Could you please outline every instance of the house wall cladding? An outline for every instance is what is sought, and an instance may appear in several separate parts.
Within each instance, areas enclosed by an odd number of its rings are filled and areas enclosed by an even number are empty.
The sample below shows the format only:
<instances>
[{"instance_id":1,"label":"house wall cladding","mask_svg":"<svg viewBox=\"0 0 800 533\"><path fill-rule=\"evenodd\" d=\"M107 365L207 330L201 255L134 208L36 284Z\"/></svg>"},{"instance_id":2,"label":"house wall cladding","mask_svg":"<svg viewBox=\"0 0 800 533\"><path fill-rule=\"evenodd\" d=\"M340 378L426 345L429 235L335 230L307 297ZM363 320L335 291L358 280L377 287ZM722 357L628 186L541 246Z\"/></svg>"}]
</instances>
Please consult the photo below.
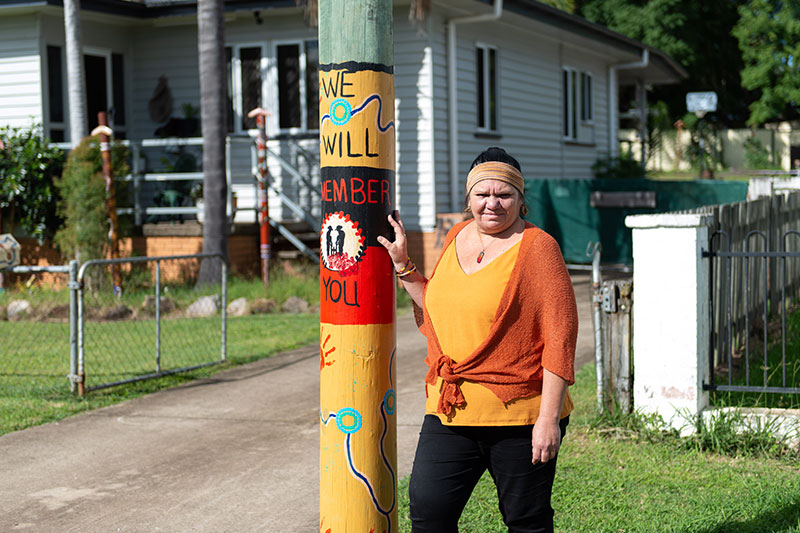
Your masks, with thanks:
<instances>
[{"instance_id":1,"label":"house wall cladding","mask_svg":"<svg viewBox=\"0 0 800 533\"><path fill-rule=\"evenodd\" d=\"M122 54L124 58L123 65L124 78L126 91L125 96L125 108L130 110L134 91L131 89L133 45L131 39L132 30L117 19L101 22L87 18L84 13L81 20L82 44L85 54ZM65 31L63 18L49 15L40 15L39 32L38 30L41 58L43 82L42 87L47 88L47 46L56 46L61 47L62 55L62 67L63 99L65 114L65 122L64 127L68 129L68 109L67 80L65 52ZM49 125L49 98L42 94L41 103L45 126ZM135 117L128 112L127 121L127 137L130 137L130 125L134 123Z\"/></svg>"},{"instance_id":2,"label":"house wall cladding","mask_svg":"<svg viewBox=\"0 0 800 533\"><path fill-rule=\"evenodd\" d=\"M2 117L2 125L17 127L29 127L32 122L41 122L43 117L42 112L42 96L41 92L42 82L40 47L37 37L39 33L39 22L35 15L28 16L0 17L0 117Z\"/></svg>"},{"instance_id":3,"label":"house wall cladding","mask_svg":"<svg viewBox=\"0 0 800 533\"><path fill-rule=\"evenodd\" d=\"M433 89L432 76L433 62L429 40L431 34L423 35L407 21L407 7L395 10L395 81L397 144L397 200L410 228L433 228L435 221L433 170ZM181 117L183 104L199 105L196 22L187 20L185 24L170 25L169 30L147 26L135 28L131 40L138 44L131 53L133 66L132 115L135 119L130 134L131 138L151 138L159 125L150 121L147 106L161 74L167 76L174 103L173 116ZM289 41L316 39L316 30L307 27L297 15L264 17L262 24L256 24L250 13L240 13L226 23L226 40L228 45L264 46L268 73L274 61L274 45ZM239 207L254 205L255 199L248 144L237 139L231 154L233 185L238 197ZM286 175L276 161L270 161L269 168L276 185L290 196L296 195L296 183ZM275 140L269 147L291 162L296 162L297 155L291 144ZM270 211L290 221L296 217L281 204L278 196L270 195ZM264 96L271 109L277 109L276 85L267 78ZM300 140L301 147L318 154L318 140ZM276 117L271 117L267 123L271 137L278 133ZM236 221L254 220L252 212L241 212ZM315 171L310 177L315 186L320 182Z\"/></svg>"},{"instance_id":4,"label":"house wall cladding","mask_svg":"<svg viewBox=\"0 0 800 533\"><path fill-rule=\"evenodd\" d=\"M502 146L519 161L527 178L592 178L591 166L608 148L607 66L614 60L570 38L569 34L520 16L504 12L502 23L457 25L459 160L459 177L461 185L465 182L469 166L476 155L489 146ZM433 26L440 29L432 38L436 108L434 128L441 133L435 139L437 209L440 213L452 210L449 198L449 172L447 88L447 20L452 14L437 10L433 15ZM563 139L562 67L569 67L592 74L592 123L579 123L580 142L568 142ZM497 48L498 130L493 134L485 134L477 129L477 88L476 47L478 43Z\"/></svg>"}]
</instances>

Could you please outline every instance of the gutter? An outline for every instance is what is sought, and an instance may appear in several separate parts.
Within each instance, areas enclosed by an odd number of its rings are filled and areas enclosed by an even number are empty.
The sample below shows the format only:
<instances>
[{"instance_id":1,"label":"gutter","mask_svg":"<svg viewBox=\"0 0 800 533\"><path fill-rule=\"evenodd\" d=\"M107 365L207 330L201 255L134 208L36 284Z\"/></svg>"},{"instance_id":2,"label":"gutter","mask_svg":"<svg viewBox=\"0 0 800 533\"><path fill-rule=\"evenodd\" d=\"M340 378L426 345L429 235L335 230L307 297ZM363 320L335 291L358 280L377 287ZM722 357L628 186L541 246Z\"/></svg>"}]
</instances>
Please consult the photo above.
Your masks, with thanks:
<instances>
[{"instance_id":1,"label":"gutter","mask_svg":"<svg viewBox=\"0 0 800 533\"><path fill-rule=\"evenodd\" d=\"M466 16L449 19L447 23L448 43L448 101L449 123L449 156L450 178L450 204L452 212L460 212L464 207L460 206L463 197L459 193L459 177L458 168L459 154L458 150L457 73L457 44L456 25L497 20L501 17L503 9L503 0L494 0L494 9L492 13Z\"/></svg>"},{"instance_id":2,"label":"gutter","mask_svg":"<svg viewBox=\"0 0 800 533\"><path fill-rule=\"evenodd\" d=\"M616 157L618 154L618 143L617 141L619 125L618 112L618 93L617 72L620 70L625 70L641 68L646 68L649 64L649 51L646 47L642 52L641 60L634 62L610 65L608 69L609 130L609 157Z\"/></svg>"}]
</instances>

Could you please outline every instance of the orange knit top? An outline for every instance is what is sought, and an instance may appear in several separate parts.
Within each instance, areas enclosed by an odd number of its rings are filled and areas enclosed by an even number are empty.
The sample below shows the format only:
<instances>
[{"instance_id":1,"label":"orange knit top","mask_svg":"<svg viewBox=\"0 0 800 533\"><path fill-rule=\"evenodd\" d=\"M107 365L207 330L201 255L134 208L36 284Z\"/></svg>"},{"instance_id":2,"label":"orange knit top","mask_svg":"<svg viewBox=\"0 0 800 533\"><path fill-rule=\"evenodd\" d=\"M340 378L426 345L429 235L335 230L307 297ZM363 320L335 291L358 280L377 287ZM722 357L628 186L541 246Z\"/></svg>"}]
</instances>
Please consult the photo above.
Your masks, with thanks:
<instances>
[{"instance_id":1,"label":"orange knit top","mask_svg":"<svg viewBox=\"0 0 800 533\"><path fill-rule=\"evenodd\" d=\"M526 223L516 260L497 307L488 335L472 353L456 361L443 352L425 304L429 281L423 290L423 308L415 310L418 326L427 339L428 351L426 362L430 368L425 381L430 385L441 383L437 412L452 416L453 408L467 404L460 388L464 380L479 384L488 389L503 403L541 394L544 368L559 376L570 384L574 383L574 357L577 335L577 311L572 285L558 246L553 238L532 224ZM448 235L443 248L446 252L455 237L471 220L455 225ZM431 277L435 277L441 261L441 256ZM436 330L449 325L438 323Z\"/></svg>"}]
</instances>

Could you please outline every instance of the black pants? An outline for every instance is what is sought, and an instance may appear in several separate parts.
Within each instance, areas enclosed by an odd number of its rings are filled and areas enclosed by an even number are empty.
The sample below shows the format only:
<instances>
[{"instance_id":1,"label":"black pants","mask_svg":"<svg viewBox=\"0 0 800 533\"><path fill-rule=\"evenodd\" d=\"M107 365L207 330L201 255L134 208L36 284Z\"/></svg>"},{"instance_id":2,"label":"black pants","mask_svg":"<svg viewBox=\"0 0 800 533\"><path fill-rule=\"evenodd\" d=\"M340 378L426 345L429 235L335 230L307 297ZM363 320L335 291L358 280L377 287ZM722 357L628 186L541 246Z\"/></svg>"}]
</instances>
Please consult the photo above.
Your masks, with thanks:
<instances>
[{"instance_id":1,"label":"black pants","mask_svg":"<svg viewBox=\"0 0 800 533\"><path fill-rule=\"evenodd\" d=\"M532 464L532 426L444 426L436 416L426 414L421 430L409 484L410 512L413 533L458 533L458 520L475 486L487 468L497 487L500 510L509 533L553 532L553 510L550 504L556 465L556 458L546 463ZM569 417L561 420L560 427L563 440Z\"/></svg>"}]
</instances>

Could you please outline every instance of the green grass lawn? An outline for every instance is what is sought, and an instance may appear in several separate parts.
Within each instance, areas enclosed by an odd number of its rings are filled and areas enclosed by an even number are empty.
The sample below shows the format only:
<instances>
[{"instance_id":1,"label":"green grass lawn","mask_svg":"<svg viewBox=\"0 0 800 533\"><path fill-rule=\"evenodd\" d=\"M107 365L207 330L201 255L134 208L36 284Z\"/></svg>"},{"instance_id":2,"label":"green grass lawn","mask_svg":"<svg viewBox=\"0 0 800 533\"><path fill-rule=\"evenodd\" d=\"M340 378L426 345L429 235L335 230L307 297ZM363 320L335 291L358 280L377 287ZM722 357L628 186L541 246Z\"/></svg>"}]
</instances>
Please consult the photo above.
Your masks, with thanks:
<instances>
[{"instance_id":1,"label":"green grass lawn","mask_svg":"<svg viewBox=\"0 0 800 533\"><path fill-rule=\"evenodd\" d=\"M18 343L13 354L8 350L0 351L0 434L60 419L76 413L112 404L209 375L223 369L269 356L275 353L305 345L319 339L319 316L314 314L292 315L282 313L228 318L228 363L183 373L91 392L82 398L71 395L66 377L69 370L69 328L65 323L0 322L0 339L16 339ZM128 378L140 373L155 372L154 320L87 323L86 360L87 386ZM162 324L162 370L220 360L220 316L207 318L165 320Z\"/></svg>"},{"instance_id":2,"label":"green grass lawn","mask_svg":"<svg viewBox=\"0 0 800 533\"><path fill-rule=\"evenodd\" d=\"M590 365L583 368L572 391L576 406L560 453L553 498L556 531L573 532L666 532L729 533L800 532L800 462L759 458L731 457L690 449L682 449L673 443L611 436L625 433L592 429L595 418L594 367ZM494 484L486 474L478 485L461 519L460 526L462 533L506 532L498 510ZM399 504L400 532L411 531L408 515L408 477L399 483Z\"/></svg>"}]
</instances>

